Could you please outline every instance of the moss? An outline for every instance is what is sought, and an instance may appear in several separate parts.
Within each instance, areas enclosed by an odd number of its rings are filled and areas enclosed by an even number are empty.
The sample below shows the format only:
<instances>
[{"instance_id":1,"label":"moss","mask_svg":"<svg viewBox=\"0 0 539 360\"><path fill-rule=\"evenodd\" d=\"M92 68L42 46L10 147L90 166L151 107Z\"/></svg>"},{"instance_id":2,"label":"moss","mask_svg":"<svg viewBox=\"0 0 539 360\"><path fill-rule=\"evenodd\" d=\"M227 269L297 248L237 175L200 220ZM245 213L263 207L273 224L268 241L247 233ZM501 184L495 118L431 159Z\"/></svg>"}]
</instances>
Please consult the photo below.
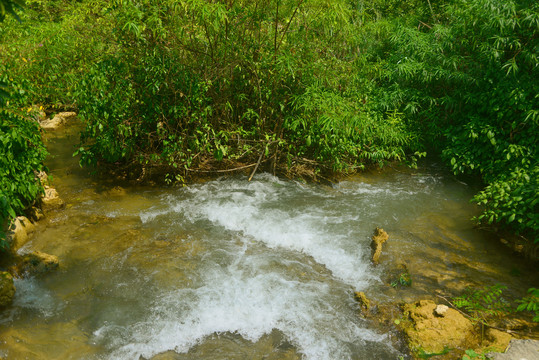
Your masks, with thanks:
<instances>
[{"instance_id":1,"label":"moss","mask_svg":"<svg viewBox=\"0 0 539 360\"><path fill-rule=\"evenodd\" d=\"M369 311L371 306L370 301L366 296L364 292L355 292L354 295L355 300L358 302L362 309Z\"/></svg>"}]
</instances>

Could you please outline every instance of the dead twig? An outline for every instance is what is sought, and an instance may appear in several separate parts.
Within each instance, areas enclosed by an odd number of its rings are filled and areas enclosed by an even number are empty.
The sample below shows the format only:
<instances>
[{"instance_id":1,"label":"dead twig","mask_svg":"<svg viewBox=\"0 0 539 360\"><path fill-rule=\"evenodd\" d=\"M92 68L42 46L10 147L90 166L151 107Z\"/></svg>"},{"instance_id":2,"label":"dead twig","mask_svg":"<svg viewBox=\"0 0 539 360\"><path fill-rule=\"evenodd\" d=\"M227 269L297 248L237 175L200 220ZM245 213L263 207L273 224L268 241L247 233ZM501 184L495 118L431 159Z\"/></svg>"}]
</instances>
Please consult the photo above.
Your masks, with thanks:
<instances>
[{"instance_id":1,"label":"dead twig","mask_svg":"<svg viewBox=\"0 0 539 360\"><path fill-rule=\"evenodd\" d=\"M216 170L200 170L188 169L186 170L190 172L205 173L223 173L236 171L244 169L255 166L257 164L255 164L244 165L246 166L237 167L232 169Z\"/></svg>"},{"instance_id":2,"label":"dead twig","mask_svg":"<svg viewBox=\"0 0 539 360\"><path fill-rule=\"evenodd\" d=\"M249 182L251 181L259 166L264 155L265 151L266 150L263 150L260 155L257 162L255 167L252 172L248 180Z\"/></svg>"},{"instance_id":3,"label":"dead twig","mask_svg":"<svg viewBox=\"0 0 539 360\"><path fill-rule=\"evenodd\" d=\"M420 24L427 27L427 28L432 29L432 26L429 25L421 21L419 21Z\"/></svg>"}]
</instances>

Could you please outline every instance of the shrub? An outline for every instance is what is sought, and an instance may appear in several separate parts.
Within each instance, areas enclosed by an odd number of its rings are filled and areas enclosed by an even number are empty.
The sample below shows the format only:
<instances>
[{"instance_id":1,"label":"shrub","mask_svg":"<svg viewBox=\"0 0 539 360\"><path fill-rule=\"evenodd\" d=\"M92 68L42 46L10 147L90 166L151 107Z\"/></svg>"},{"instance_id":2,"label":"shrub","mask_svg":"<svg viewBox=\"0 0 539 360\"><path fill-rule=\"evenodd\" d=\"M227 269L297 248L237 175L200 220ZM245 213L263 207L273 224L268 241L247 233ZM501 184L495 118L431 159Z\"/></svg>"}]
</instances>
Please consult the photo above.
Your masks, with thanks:
<instances>
[{"instance_id":1,"label":"shrub","mask_svg":"<svg viewBox=\"0 0 539 360\"><path fill-rule=\"evenodd\" d=\"M425 19L415 28L403 26L394 29L390 44L390 56L386 64L386 70L380 80L386 93L386 107L401 109L412 126L423 129L423 141L442 145L442 156L456 174L479 174L485 182L486 188L474 197L474 201L484 206L484 213L477 217L478 221L511 230L536 241L539 240L537 181L539 118L539 85L536 80L539 76L538 55L536 50L538 46L539 5L535 2L490 0L466 1L448 2L441 15L433 18L429 25Z\"/></svg>"},{"instance_id":2,"label":"shrub","mask_svg":"<svg viewBox=\"0 0 539 360\"><path fill-rule=\"evenodd\" d=\"M197 161L211 156L218 161L225 159L252 161L262 154L274 166L279 161L288 165L305 160L322 168L343 171L361 167L365 164L404 159L407 151L418 143L399 112L391 111L379 112L364 101L369 88L368 81L362 80L359 64L364 56L356 51L358 15L346 2L315 1L307 3L292 1L273 1L257 4L245 0L231 4L185 1L182 5L166 0L150 1L115 2L106 18L112 24L111 45L117 52L103 57L90 67L75 91L77 102L87 123L79 152L83 164L99 161L165 165L187 170L195 168Z\"/></svg>"},{"instance_id":3,"label":"shrub","mask_svg":"<svg viewBox=\"0 0 539 360\"><path fill-rule=\"evenodd\" d=\"M32 119L21 116L12 110L0 109L0 222L4 224L22 213L39 195L43 190L41 184L34 173L43 169L43 161L47 153L42 141L38 124ZM5 250L7 246L4 233L0 237L0 249Z\"/></svg>"}]
</instances>

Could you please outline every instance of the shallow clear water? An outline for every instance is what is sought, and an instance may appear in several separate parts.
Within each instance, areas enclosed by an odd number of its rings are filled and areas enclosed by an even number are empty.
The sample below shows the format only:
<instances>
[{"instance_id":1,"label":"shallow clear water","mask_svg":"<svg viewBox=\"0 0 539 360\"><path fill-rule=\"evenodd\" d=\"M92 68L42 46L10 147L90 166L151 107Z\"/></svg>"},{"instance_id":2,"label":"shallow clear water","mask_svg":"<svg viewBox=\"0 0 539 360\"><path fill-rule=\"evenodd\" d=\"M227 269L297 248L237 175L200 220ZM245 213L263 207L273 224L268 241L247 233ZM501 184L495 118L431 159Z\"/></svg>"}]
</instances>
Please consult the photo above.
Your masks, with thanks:
<instances>
[{"instance_id":1,"label":"shallow clear water","mask_svg":"<svg viewBox=\"0 0 539 360\"><path fill-rule=\"evenodd\" d=\"M16 280L17 294L13 306L0 314L0 356L20 359L283 359L397 359L401 354L389 337L360 316L352 292L363 291L378 301L410 300L433 296L437 290L458 291L469 285L503 283L522 290L533 281L533 271L526 264L499 248L484 234L472 228L469 218L478 210L468 202L474 190L431 165L419 171L390 171L358 176L331 186L307 185L260 174L251 183L243 176L215 180L182 188L117 187L113 182L99 181L84 173L69 156L70 133L49 139L49 149L58 155L49 162L57 187L67 202L66 209L49 215L23 250L36 249L59 256L61 269L42 277ZM391 235L378 266L370 264L370 237L375 226L381 226ZM413 287L398 289L389 286L397 268L406 266L412 277Z\"/></svg>"}]
</instances>

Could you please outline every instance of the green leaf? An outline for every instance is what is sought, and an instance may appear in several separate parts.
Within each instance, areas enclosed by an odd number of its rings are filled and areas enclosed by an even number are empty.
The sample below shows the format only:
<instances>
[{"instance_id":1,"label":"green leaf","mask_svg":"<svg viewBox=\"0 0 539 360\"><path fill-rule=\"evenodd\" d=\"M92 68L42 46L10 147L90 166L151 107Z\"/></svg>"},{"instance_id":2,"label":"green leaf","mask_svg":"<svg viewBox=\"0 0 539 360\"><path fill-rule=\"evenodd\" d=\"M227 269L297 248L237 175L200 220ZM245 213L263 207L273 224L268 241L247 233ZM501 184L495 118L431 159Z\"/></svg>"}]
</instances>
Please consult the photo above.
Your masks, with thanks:
<instances>
[{"instance_id":1,"label":"green leaf","mask_svg":"<svg viewBox=\"0 0 539 360\"><path fill-rule=\"evenodd\" d=\"M11 206L8 206L7 210L9 215L12 217L10 218L16 218L17 215L16 214L14 210Z\"/></svg>"}]
</instances>

